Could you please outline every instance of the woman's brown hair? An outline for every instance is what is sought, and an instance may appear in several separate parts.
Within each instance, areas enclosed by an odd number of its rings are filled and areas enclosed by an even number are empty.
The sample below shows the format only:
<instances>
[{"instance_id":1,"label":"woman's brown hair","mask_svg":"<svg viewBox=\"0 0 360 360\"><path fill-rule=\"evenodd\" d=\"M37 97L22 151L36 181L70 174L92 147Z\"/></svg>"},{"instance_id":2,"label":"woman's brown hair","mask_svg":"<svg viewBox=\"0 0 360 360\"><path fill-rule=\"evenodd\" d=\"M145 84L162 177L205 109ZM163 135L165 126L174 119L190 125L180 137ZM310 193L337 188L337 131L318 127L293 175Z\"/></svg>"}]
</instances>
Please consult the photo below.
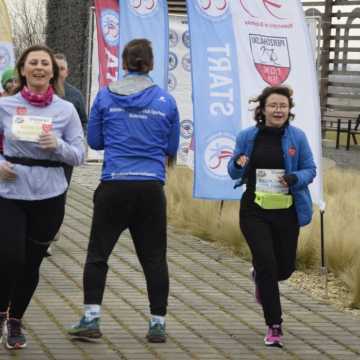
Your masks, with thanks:
<instances>
[{"instance_id":1,"label":"woman's brown hair","mask_svg":"<svg viewBox=\"0 0 360 360\"><path fill-rule=\"evenodd\" d=\"M64 90L62 86L59 81L59 68L57 64L55 59L53 50L48 47L44 45L39 44L28 47L26 50L25 49L19 58L16 64L16 69L18 77L18 85L14 92L16 93L20 91L27 85L26 78L21 74L21 70L22 70L25 64L26 60L28 56L31 52L43 51L47 53L51 60L53 71L53 77L50 82L56 94L62 97L64 96Z\"/></svg>"},{"instance_id":2,"label":"woman's brown hair","mask_svg":"<svg viewBox=\"0 0 360 360\"><path fill-rule=\"evenodd\" d=\"M132 72L136 72L148 74L153 68L153 53L150 40L145 39L135 39L126 44L122 54L123 69Z\"/></svg>"},{"instance_id":3,"label":"woman's brown hair","mask_svg":"<svg viewBox=\"0 0 360 360\"><path fill-rule=\"evenodd\" d=\"M290 87L286 86L270 86L263 89L262 93L255 98L250 100L250 103L254 102L258 104L254 111L254 119L258 125L265 124L265 117L264 113L267 99L270 95L275 94L281 95L285 96L288 100L289 104L289 109L291 110L294 106L293 95L293 91ZM290 121L294 119L295 116L290 110L289 115L287 121Z\"/></svg>"}]
</instances>

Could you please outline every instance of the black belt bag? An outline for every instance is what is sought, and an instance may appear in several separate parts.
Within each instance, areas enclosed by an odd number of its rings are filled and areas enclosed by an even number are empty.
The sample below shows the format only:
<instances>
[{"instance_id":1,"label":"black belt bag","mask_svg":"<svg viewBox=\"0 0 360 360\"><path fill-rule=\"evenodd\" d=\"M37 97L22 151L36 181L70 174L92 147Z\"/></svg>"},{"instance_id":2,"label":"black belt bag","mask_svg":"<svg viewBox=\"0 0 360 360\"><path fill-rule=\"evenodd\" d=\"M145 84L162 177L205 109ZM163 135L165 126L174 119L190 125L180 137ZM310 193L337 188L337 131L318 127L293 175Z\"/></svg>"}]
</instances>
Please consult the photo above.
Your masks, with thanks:
<instances>
[{"instance_id":1,"label":"black belt bag","mask_svg":"<svg viewBox=\"0 0 360 360\"><path fill-rule=\"evenodd\" d=\"M64 162L52 160L42 159L38 159L19 157L13 157L5 155L3 155L6 160L14 164L18 164L28 166L54 167L62 167L64 170L64 174L69 185L70 183L70 179L71 179L73 167L70 165L64 163Z\"/></svg>"},{"instance_id":2,"label":"black belt bag","mask_svg":"<svg viewBox=\"0 0 360 360\"><path fill-rule=\"evenodd\" d=\"M28 166L32 166L51 167L63 167L68 165L64 163L59 161L58 161L43 159L24 158L22 157L15 157L4 155L3 155L6 160L12 163L17 164Z\"/></svg>"}]
</instances>

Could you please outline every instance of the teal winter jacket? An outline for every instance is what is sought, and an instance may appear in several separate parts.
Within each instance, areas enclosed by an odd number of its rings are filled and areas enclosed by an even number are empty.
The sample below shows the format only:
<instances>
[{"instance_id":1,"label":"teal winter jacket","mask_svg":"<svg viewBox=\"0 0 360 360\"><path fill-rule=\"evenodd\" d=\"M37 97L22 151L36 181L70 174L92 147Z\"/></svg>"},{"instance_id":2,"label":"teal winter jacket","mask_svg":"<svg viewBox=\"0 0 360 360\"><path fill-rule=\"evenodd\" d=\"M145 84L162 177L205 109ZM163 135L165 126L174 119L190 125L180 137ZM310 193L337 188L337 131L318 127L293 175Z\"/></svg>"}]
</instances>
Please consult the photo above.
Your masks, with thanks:
<instances>
[{"instance_id":1,"label":"teal winter jacket","mask_svg":"<svg viewBox=\"0 0 360 360\"><path fill-rule=\"evenodd\" d=\"M308 142L305 133L300 129L289 124L285 129L282 139L282 147L284 158L285 174L295 174L298 180L295 184L290 186L290 191L293 197L298 220L300 227L310 223L312 216L312 202L308 186L312 182L316 175L316 166L314 162L312 153ZM254 142L259 130L255 125L242 131L237 135L234 153L228 164L228 172L231 178L237 180L235 188L245 183L244 175L246 174L247 165L240 167L235 164L236 160L241 156L244 155L250 158L254 147Z\"/></svg>"}]
</instances>

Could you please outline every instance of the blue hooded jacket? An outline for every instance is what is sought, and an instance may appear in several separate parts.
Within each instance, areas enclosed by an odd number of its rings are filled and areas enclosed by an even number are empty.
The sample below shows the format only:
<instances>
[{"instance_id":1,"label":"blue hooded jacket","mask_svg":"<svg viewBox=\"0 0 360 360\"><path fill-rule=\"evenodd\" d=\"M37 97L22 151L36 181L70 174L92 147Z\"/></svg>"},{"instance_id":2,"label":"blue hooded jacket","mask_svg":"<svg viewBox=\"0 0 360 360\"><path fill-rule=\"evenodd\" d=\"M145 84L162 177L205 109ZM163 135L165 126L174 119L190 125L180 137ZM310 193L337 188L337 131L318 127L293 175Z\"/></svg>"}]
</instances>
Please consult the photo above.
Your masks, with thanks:
<instances>
[{"instance_id":1,"label":"blue hooded jacket","mask_svg":"<svg viewBox=\"0 0 360 360\"><path fill-rule=\"evenodd\" d=\"M177 107L174 98L155 84L151 83L145 89L124 95L111 91L108 87L101 89L97 95L91 110L88 126L88 133L87 137L89 146L96 150L104 150L104 160L101 179L105 181L118 180L156 180L165 181L165 168L166 156L176 156L179 142L179 117ZM119 81L119 89L130 90L122 85L128 80L132 82L132 78ZM148 81L144 75L138 79Z\"/></svg>"},{"instance_id":2,"label":"blue hooded jacket","mask_svg":"<svg viewBox=\"0 0 360 360\"><path fill-rule=\"evenodd\" d=\"M290 191L293 197L298 220L300 227L310 223L312 216L312 202L308 186L312 182L316 175L316 166L314 162L312 153L305 134L301 129L288 125L285 129L281 142L284 156L285 174L295 174L298 180L294 185L290 186ZM240 168L235 165L236 161L242 154L250 158L254 147L254 142L259 130L255 125L242 131L238 135L236 141L236 146L233 155L228 164L228 173L232 179L238 179L235 187L243 185L245 181L243 177L246 173L247 165Z\"/></svg>"}]
</instances>

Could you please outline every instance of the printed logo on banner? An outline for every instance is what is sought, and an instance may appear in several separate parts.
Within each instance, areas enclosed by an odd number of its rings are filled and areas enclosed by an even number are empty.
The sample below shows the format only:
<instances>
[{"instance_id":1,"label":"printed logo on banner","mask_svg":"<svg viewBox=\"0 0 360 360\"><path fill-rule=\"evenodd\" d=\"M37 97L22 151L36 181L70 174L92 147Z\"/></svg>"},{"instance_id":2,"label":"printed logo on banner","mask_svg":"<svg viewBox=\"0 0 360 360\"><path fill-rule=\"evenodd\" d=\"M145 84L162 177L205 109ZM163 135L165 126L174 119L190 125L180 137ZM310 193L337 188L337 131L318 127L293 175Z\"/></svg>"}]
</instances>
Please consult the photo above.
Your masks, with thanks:
<instances>
[{"instance_id":1,"label":"printed logo on banner","mask_svg":"<svg viewBox=\"0 0 360 360\"><path fill-rule=\"evenodd\" d=\"M188 143L185 142L180 145L180 149L178 153L179 157L181 162L185 163L187 161L189 150L189 143Z\"/></svg>"},{"instance_id":2,"label":"printed logo on banner","mask_svg":"<svg viewBox=\"0 0 360 360\"><path fill-rule=\"evenodd\" d=\"M190 34L188 30L186 30L182 35L182 40L185 47L190 48Z\"/></svg>"},{"instance_id":3,"label":"printed logo on banner","mask_svg":"<svg viewBox=\"0 0 360 360\"><path fill-rule=\"evenodd\" d=\"M176 47L176 45L177 45L179 41L179 37L177 32L175 30L171 29L170 28L169 35L169 46L172 47Z\"/></svg>"},{"instance_id":4,"label":"printed logo on banner","mask_svg":"<svg viewBox=\"0 0 360 360\"><path fill-rule=\"evenodd\" d=\"M180 122L180 132L182 137L186 139L190 139L192 137L193 133L193 123L191 120L187 119L184 120Z\"/></svg>"},{"instance_id":5,"label":"printed logo on banner","mask_svg":"<svg viewBox=\"0 0 360 360\"><path fill-rule=\"evenodd\" d=\"M186 53L183 57L181 63L182 61L182 65L184 69L185 70L189 72L191 71L191 60L190 53Z\"/></svg>"},{"instance_id":6,"label":"printed logo on banner","mask_svg":"<svg viewBox=\"0 0 360 360\"><path fill-rule=\"evenodd\" d=\"M177 86L177 80L174 74L170 73L168 75L168 89L170 92L174 91Z\"/></svg>"},{"instance_id":7,"label":"printed logo on banner","mask_svg":"<svg viewBox=\"0 0 360 360\"><path fill-rule=\"evenodd\" d=\"M178 63L178 59L176 54L172 52L169 52L169 59L168 66L170 71L175 69L177 67Z\"/></svg>"},{"instance_id":8,"label":"printed logo on banner","mask_svg":"<svg viewBox=\"0 0 360 360\"><path fill-rule=\"evenodd\" d=\"M249 38L252 55L255 66L262 79L267 83L272 86L280 85L288 78L291 68L287 37L275 37L256 34L249 34Z\"/></svg>"},{"instance_id":9,"label":"printed logo on banner","mask_svg":"<svg viewBox=\"0 0 360 360\"><path fill-rule=\"evenodd\" d=\"M214 135L208 139L207 144L204 155L204 158L206 169L211 176L218 178L223 178L228 177L227 166L228 162L233 154L233 150L235 147L235 140L233 136L229 134L220 133L215 135Z\"/></svg>"},{"instance_id":10,"label":"printed logo on banner","mask_svg":"<svg viewBox=\"0 0 360 360\"><path fill-rule=\"evenodd\" d=\"M130 9L137 15L144 16L150 16L154 15L159 8L158 4L159 0L128 0L128 4Z\"/></svg>"},{"instance_id":11,"label":"printed logo on banner","mask_svg":"<svg viewBox=\"0 0 360 360\"><path fill-rule=\"evenodd\" d=\"M119 43L119 33L120 35L119 28L120 21L119 18L119 13L111 9L106 9L101 12L101 19L100 17L101 24L101 28L105 42L110 46L117 46Z\"/></svg>"},{"instance_id":12,"label":"printed logo on banner","mask_svg":"<svg viewBox=\"0 0 360 360\"><path fill-rule=\"evenodd\" d=\"M0 46L0 71L1 71L10 65L11 57L7 48L2 46Z\"/></svg>"},{"instance_id":13,"label":"printed logo on banner","mask_svg":"<svg viewBox=\"0 0 360 360\"><path fill-rule=\"evenodd\" d=\"M239 0L241 8L244 10L247 15L253 18L257 18L262 17L265 15L269 15L273 18L280 20L285 20L287 11L286 6L289 6L289 0L264 0L260 1L260 3L253 0Z\"/></svg>"},{"instance_id":14,"label":"printed logo on banner","mask_svg":"<svg viewBox=\"0 0 360 360\"><path fill-rule=\"evenodd\" d=\"M212 20L221 20L225 18L229 13L229 6L230 0L196 0L196 7L201 15L202 15Z\"/></svg>"}]
</instances>

